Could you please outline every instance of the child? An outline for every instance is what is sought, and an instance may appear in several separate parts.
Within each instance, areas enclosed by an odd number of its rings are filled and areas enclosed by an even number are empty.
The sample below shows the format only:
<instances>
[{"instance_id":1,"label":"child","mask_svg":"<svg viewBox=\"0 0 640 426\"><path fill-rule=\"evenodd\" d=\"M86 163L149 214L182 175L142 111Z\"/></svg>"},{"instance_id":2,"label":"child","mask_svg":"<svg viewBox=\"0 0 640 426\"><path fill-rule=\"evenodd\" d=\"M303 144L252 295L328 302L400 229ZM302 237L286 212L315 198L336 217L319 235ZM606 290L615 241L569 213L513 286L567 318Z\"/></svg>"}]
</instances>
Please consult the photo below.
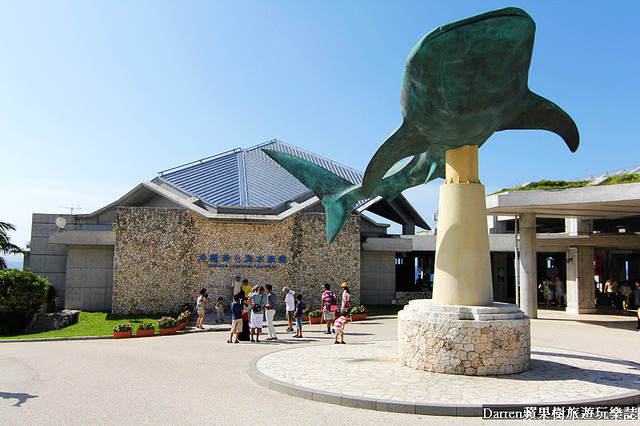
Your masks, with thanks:
<instances>
[{"instance_id":1,"label":"child","mask_svg":"<svg viewBox=\"0 0 640 426\"><path fill-rule=\"evenodd\" d=\"M344 329L346 325L347 319L346 314L347 316L347 311L344 311L339 318L335 321L333 325L333 329L335 330L335 344L345 344L344 339ZM338 342L338 336L342 337L341 338L341 342Z\"/></svg>"},{"instance_id":2,"label":"child","mask_svg":"<svg viewBox=\"0 0 640 426\"><path fill-rule=\"evenodd\" d=\"M196 305L196 309L199 316L196 325L196 329L204 329L202 325L205 317L205 309L208 302L208 295L206 289L202 288L198 294Z\"/></svg>"},{"instance_id":3,"label":"child","mask_svg":"<svg viewBox=\"0 0 640 426\"><path fill-rule=\"evenodd\" d=\"M302 302L302 296L303 295L299 294L295 296L297 301L296 310L294 315L296 322L296 333L295 338L303 338L302 331L302 317L305 306Z\"/></svg>"},{"instance_id":4,"label":"child","mask_svg":"<svg viewBox=\"0 0 640 426\"><path fill-rule=\"evenodd\" d=\"M217 315L216 323L224 323L224 312L223 297L218 297L215 307Z\"/></svg>"},{"instance_id":5,"label":"child","mask_svg":"<svg viewBox=\"0 0 640 426\"><path fill-rule=\"evenodd\" d=\"M233 301L231 306L231 310L232 322L231 331L229 339L226 343L239 343L239 336L242 331L243 325L242 310L243 312L243 303L242 305L240 294L234 294ZM235 332L236 336L235 342L233 339L233 336Z\"/></svg>"}]
</instances>

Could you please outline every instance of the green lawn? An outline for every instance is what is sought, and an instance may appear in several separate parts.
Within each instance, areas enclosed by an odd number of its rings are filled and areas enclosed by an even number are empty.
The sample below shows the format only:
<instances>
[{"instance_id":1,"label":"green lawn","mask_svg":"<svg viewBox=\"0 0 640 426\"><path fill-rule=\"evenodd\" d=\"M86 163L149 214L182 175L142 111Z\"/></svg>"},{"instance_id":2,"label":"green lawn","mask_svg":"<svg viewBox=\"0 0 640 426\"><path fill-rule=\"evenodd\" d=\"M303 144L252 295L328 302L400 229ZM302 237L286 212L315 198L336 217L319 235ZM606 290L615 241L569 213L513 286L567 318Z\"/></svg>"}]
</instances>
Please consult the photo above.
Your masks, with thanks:
<instances>
[{"instance_id":1,"label":"green lawn","mask_svg":"<svg viewBox=\"0 0 640 426\"><path fill-rule=\"evenodd\" d=\"M143 322L156 324L157 331L157 320L161 318L164 314L135 315L115 315L103 312L80 312L77 324L58 330L54 330L47 332L32 334L26 334L0 337L0 340L15 339L29 339L71 337L96 336L107 336L112 335L113 327L119 324L126 323L130 323L135 333L138 324ZM399 305L372 305L367 307L369 317L376 316L391 316L395 315L404 307ZM172 317L176 318L175 313Z\"/></svg>"},{"instance_id":2,"label":"green lawn","mask_svg":"<svg viewBox=\"0 0 640 426\"><path fill-rule=\"evenodd\" d=\"M368 311L367 314L368 317L373 316L392 316L397 315L398 312L404 308L404 305L371 305L366 307Z\"/></svg>"},{"instance_id":3,"label":"green lawn","mask_svg":"<svg viewBox=\"0 0 640 426\"><path fill-rule=\"evenodd\" d=\"M58 330L54 330L47 332L32 334L27 334L4 337L0 337L0 339L30 339L45 338L68 337L112 335L113 327L119 324L126 323L130 323L135 333L138 324L143 322L156 324L157 331L157 320L163 316L162 314L152 315L115 315L103 312L80 312L77 324Z\"/></svg>"}]
</instances>

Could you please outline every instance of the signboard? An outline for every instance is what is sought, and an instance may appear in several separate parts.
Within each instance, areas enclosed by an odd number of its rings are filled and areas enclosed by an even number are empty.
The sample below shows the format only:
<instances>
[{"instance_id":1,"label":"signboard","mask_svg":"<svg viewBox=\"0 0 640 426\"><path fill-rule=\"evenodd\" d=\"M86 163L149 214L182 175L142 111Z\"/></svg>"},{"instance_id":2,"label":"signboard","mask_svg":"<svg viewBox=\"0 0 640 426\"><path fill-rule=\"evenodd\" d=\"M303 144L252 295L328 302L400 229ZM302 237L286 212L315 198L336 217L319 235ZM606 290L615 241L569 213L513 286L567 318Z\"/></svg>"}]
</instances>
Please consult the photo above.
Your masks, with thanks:
<instances>
[{"instance_id":1,"label":"signboard","mask_svg":"<svg viewBox=\"0 0 640 426\"><path fill-rule=\"evenodd\" d=\"M233 255L229 254L200 254L198 257L197 262L206 264L208 268L223 268L238 269L243 268L266 269L275 269L278 265L287 264L287 256L281 255L264 255L242 254L237 254Z\"/></svg>"}]
</instances>

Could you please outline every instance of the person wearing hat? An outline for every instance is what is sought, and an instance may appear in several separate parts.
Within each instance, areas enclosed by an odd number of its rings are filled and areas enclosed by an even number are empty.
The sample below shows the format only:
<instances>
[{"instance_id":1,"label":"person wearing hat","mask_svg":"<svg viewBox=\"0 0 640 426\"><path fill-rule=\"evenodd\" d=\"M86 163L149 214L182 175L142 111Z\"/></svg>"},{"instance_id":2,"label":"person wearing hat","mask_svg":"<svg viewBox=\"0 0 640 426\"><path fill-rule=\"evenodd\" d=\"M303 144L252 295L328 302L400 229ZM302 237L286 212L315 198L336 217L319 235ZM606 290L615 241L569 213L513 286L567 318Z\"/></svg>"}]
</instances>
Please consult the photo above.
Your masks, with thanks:
<instances>
[{"instance_id":1,"label":"person wearing hat","mask_svg":"<svg viewBox=\"0 0 640 426\"><path fill-rule=\"evenodd\" d=\"M232 281L230 286L231 296L233 300L234 295L238 294L241 288L242 283L241 280L241 275L239 274L238 273Z\"/></svg>"},{"instance_id":2,"label":"person wearing hat","mask_svg":"<svg viewBox=\"0 0 640 426\"><path fill-rule=\"evenodd\" d=\"M284 302L285 302L286 317L289 326L286 331L289 332L294 331L293 327L294 313L296 309L295 292L288 287L284 287L283 291L285 294Z\"/></svg>"},{"instance_id":3,"label":"person wearing hat","mask_svg":"<svg viewBox=\"0 0 640 426\"><path fill-rule=\"evenodd\" d=\"M349 311L347 310L351 307L351 303L350 298L351 294L347 282L343 282L341 286L343 290L342 297L341 312Z\"/></svg>"}]
</instances>

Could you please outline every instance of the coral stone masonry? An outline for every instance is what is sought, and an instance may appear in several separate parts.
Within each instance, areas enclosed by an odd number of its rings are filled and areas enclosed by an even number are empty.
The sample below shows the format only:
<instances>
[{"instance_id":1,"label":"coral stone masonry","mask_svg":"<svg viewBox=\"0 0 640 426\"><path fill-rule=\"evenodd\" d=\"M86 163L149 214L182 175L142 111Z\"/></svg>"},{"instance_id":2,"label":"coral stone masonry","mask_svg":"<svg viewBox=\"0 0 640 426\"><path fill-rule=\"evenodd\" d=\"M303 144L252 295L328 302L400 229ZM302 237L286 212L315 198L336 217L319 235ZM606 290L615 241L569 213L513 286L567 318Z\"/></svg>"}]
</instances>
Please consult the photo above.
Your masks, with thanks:
<instances>
[{"instance_id":1,"label":"coral stone masonry","mask_svg":"<svg viewBox=\"0 0 640 426\"><path fill-rule=\"evenodd\" d=\"M323 282L331 283L337 291L339 283L349 281L353 300L360 301L360 222L357 214L350 217L345 230L335 242L328 247L325 240L325 215L318 213L300 213L279 222L269 223L226 223L211 221L185 209L174 209L139 207L119 207L117 211L114 260L113 297L112 311L116 314L174 312L184 302L193 303L200 288L206 287L212 301L221 295L229 305L231 301L230 284L236 273L248 279L250 284L272 284L279 297L285 285L304 295L306 305L314 306L312 301L319 300Z\"/></svg>"},{"instance_id":2,"label":"coral stone masonry","mask_svg":"<svg viewBox=\"0 0 640 426\"><path fill-rule=\"evenodd\" d=\"M398 330L399 359L402 364L414 368L439 373L469 375L500 375L518 373L528 370L530 362L530 320L516 305L495 303L491 306L471 306L445 305L433 303L429 300L413 300L399 313Z\"/></svg>"}]
</instances>

